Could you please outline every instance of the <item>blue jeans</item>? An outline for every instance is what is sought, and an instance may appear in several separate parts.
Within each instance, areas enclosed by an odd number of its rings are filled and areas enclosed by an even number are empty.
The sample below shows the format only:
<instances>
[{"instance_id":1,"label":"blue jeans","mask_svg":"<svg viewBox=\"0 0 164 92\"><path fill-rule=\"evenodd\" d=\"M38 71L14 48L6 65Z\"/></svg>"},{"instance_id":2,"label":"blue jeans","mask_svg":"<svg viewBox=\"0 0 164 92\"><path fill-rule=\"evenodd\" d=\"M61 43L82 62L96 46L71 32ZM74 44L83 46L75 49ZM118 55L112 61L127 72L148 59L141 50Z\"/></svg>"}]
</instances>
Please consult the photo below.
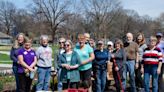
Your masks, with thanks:
<instances>
[{"instance_id":1,"label":"blue jeans","mask_svg":"<svg viewBox=\"0 0 164 92\"><path fill-rule=\"evenodd\" d=\"M58 72L57 81L58 79L58 85L57 86L58 92L62 92L63 85L61 80L60 82L60 80L61 70L63 69L59 69Z\"/></svg>"},{"instance_id":2,"label":"blue jeans","mask_svg":"<svg viewBox=\"0 0 164 92\"><path fill-rule=\"evenodd\" d=\"M150 75L152 75L152 89L153 87L152 92L158 92L158 76L157 71L158 65L144 65L144 82L145 92L150 92L149 86L150 84L149 83L150 79Z\"/></svg>"},{"instance_id":3,"label":"blue jeans","mask_svg":"<svg viewBox=\"0 0 164 92\"><path fill-rule=\"evenodd\" d=\"M43 90L48 91L49 87L50 80L51 76L51 68L46 68L38 67L37 71L38 73L38 82L36 86L36 90L39 91Z\"/></svg>"},{"instance_id":4,"label":"blue jeans","mask_svg":"<svg viewBox=\"0 0 164 92\"><path fill-rule=\"evenodd\" d=\"M127 72L129 72L130 83L131 89L130 87L130 92L136 92L135 79L135 60L129 60L131 61L126 61L125 70L123 73L123 76L125 76L125 80L127 80ZM123 88L126 89L126 82L127 81L123 82Z\"/></svg>"},{"instance_id":5,"label":"blue jeans","mask_svg":"<svg viewBox=\"0 0 164 92\"><path fill-rule=\"evenodd\" d=\"M16 92L19 92L18 88L19 90L19 84L18 79L19 81L18 77L18 73L17 70L18 72L18 67L17 66L13 66L12 68L13 70L14 76L15 74L16 86Z\"/></svg>"},{"instance_id":6,"label":"blue jeans","mask_svg":"<svg viewBox=\"0 0 164 92\"><path fill-rule=\"evenodd\" d=\"M106 83L107 71L108 70L105 70L97 69L95 75L96 73L96 80L95 78L96 86L96 92L104 92Z\"/></svg>"}]
</instances>

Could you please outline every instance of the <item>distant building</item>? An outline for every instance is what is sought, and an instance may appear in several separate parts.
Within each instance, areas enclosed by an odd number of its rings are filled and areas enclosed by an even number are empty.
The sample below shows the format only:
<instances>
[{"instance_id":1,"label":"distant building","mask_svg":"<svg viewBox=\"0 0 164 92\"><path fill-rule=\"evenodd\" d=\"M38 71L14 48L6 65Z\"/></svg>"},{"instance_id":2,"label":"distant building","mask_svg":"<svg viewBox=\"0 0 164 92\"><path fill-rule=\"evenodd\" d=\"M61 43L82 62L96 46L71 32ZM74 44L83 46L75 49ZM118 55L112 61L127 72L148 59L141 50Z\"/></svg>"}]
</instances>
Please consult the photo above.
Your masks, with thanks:
<instances>
[{"instance_id":1,"label":"distant building","mask_svg":"<svg viewBox=\"0 0 164 92\"><path fill-rule=\"evenodd\" d=\"M0 32L0 45L8 45L12 43L12 37L4 33Z\"/></svg>"}]
</instances>

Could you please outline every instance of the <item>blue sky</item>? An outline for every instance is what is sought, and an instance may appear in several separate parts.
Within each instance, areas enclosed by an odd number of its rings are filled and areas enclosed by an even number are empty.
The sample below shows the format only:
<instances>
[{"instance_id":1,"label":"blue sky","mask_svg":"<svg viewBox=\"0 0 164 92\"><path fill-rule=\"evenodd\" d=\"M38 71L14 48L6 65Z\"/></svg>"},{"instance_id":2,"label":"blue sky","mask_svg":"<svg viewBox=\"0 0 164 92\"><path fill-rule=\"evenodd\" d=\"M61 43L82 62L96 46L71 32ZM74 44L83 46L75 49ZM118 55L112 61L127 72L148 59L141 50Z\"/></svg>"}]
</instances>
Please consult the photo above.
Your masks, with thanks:
<instances>
[{"instance_id":1,"label":"blue sky","mask_svg":"<svg viewBox=\"0 0 164 92\"><path fill-rule=\"evenodd\" d=\"M144 15L148 15L154 18L159 16L160 14L160 13L164 12L164 0L121 0L123 5L124 9L131 9L136 11L140 14L139 15L143 16Z\"/></svg>"},{"instance_id":2,"label":"blue sky","mask_svg":"<svg viewBox=\"0 0 164 92\"><path fill-rule=\"evenodd\" d=\"M148 16L155 18L159 16L160 14L160 13L164 12L164 0L120 0L122 3L124 9L130 9L134 10L138 12L140 16L146 15L150 15ZM26 6L30 4L32 1L33 0L7 0L11 2L12 2L19 8L26 8Z\"/></svg>"}]
</instances>

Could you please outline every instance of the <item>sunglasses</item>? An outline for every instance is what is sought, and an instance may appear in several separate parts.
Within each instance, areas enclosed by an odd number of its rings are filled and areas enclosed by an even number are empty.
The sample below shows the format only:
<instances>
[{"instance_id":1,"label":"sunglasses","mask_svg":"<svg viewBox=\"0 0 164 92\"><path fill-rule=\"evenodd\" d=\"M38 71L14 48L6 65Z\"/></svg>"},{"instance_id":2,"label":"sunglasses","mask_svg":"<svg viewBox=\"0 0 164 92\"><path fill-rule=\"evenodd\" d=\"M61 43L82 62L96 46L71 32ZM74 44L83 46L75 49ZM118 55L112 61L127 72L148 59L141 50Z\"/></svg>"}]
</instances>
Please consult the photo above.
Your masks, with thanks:
<instances>
[{"instance_id":1,"label":"sunglasses","mask_svg":"<svg viewBox=\"0 0 164 92\"><path fill-rule=\"evenodd\" d=\"M98 43L98 45L104 45L102 43Z\"/></svg>"},{"instance_id":2,"label":"sunglasses","mask_svg":"<svg viewBox=\"0 0 164 92\"><path fill-rule=\"evenodd\" d=\"M67 47L71 46L68 44L63 45L66 47Z\"/></svg>"},{"instance_id":3,"label":"sunglasses","mask_svg":"<svg viewBox=\"0 0 164 92\"><path fill-rule=\"evenodd\" d=\"M64 42L59 42L59 44L64 44Z\"/></svg>"}]
</instances>

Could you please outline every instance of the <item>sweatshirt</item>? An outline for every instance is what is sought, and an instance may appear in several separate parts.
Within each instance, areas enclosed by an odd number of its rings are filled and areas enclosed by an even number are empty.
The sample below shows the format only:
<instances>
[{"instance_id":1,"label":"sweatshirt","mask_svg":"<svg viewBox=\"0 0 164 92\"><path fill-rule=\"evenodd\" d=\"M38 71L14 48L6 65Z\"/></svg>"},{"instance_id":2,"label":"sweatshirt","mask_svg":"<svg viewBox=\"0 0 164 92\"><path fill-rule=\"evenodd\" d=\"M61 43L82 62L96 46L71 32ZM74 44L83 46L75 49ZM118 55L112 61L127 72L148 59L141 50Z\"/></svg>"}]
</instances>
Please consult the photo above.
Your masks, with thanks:
<instances>
[{"instance_id":1,"label":"sweatshirt","mask_svg":"<svg viewBox=\"0 0 164 92\"><path fill-rule=\"evenodd\" d=\"M51 67L52 65L52 50L49 46L45 47L41 46L37 49L36 54L38 59L37 66L42 67Z\"/></svg>"}]
</instances>

